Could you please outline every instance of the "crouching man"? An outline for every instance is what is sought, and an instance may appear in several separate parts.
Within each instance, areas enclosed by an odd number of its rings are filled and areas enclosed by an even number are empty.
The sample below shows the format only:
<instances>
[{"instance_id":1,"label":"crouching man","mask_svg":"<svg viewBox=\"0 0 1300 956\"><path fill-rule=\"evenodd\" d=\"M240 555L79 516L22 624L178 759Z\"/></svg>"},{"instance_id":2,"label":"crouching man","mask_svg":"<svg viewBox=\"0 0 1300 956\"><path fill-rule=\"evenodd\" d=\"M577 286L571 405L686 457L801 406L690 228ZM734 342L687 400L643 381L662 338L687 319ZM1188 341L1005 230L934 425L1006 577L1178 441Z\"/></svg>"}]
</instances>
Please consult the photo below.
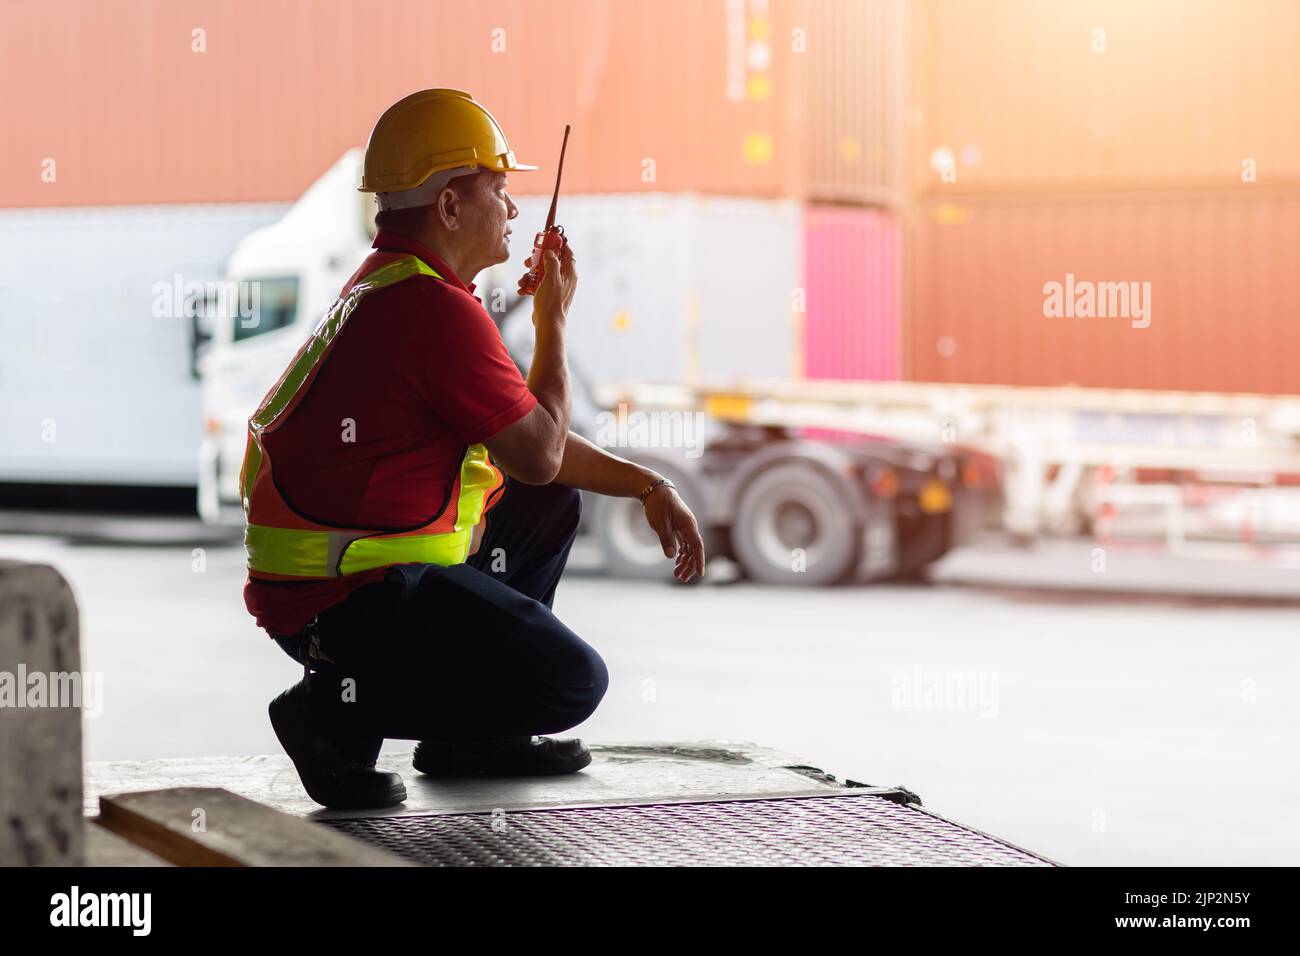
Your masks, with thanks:
<instances>
[{"instance_id":1,"label":"crouching man","mask_svg":"<svg viewBox=\"0 0 1300 956\"><path fill-rule=\"evenodd\" d=\"M696 521L668 481L649 470L611 455L573 434L564 342L566 318L577 284L573 250L547 251L544 278L534 299L535 354L525 382L470 282L485 267L508 261L510 224L519 212L508 192L508 174L537 167L518 165L496 120L467 93L430 89L404 98L382 114L367 144L362 191L378 194L375 246L251 418L241 481L249 571L244 600L257 621L306 670L303 680L270 703L271 722L311 798L330 808L357 809L393 806L407 797L401 776L375 769L384 738L417 740L413 767L431 775L569 774L592 759L580 740L547 738L587 719L602 700L609 676L600 655L552 613L553 599L580 519L580 490L639 499L681 581L704 572L705 554Z\"/></svg>"}]
</instances>

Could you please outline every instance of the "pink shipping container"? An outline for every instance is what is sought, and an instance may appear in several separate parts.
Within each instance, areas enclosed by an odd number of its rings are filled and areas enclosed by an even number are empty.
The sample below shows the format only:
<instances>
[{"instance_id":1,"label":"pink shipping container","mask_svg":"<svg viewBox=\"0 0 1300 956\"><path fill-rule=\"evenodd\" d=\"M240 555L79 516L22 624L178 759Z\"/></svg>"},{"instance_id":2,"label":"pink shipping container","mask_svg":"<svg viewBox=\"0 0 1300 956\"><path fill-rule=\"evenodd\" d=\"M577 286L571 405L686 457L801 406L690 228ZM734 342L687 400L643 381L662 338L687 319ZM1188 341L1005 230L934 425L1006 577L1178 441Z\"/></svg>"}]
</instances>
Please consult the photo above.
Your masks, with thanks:
<instances>
[{"instance_id":1,"label":"pink shipping container","mask_svg":"<svg viewBox=\"0 0 1300 956\"><path fill-rule=\"evenodd\" d=\"M922 381L1300 394L1300 323L1296 319L1300 288L1300 196L1244 192L1255 187L1240 186L1234 194L1045 197L941 203L922 205L907 226L904 369L907 378ZM1124 316L1118 292L1106 294L1106 317L1049 316L1049 283L1072 284L1081 303L1089 282L1100 304L1101 283L1123 283L1143 295L1146 317L1139 317L1136 298Z\"/></svg>"},{"instance_id":2,"label":"pink shipping container","mask_svg":"<svg viewBox=\"0 0 1300 956\"><path fill-rule=\"evenodd\" d=\"M899 313L899 259L900 231L897 217L882 211L862 208L813 206L806 209L804 219L803 266L806 301L803 343L804 377L822 379L897 380L900 370Z\"/></svg>"}]
</instances>

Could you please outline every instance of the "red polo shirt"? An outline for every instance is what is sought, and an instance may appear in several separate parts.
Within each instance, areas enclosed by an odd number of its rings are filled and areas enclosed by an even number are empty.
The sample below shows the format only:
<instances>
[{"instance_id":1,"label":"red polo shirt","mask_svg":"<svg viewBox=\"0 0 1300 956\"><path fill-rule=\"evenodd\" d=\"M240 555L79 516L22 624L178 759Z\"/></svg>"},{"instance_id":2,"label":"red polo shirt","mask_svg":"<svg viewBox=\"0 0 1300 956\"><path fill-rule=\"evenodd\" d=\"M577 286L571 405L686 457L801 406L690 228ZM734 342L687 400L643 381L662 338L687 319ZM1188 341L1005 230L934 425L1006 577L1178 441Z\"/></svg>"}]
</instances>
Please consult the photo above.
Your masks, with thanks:
<instances>
[{"instance_id":1,"label":"red polo shirt","mask_svg":"<svg viewBox=\"0 0 1300 956\"><path fill-rule=\"evenodd\" d=\"M309 391L283 424L264 439L281 494L297 511L351 527L413 527L439 511L457 475L467 446L485 441L532 410L536 403L505 347L498 329L478 298L444 262L419 242L381 230L374 243L375 250L415 254L447 281L420 275L364 296L344 326ZM246 606L259 625L272 633L295 634L317 613L345 599L353 589L383 579L383 568L324 581L290 582L260 580L250 575L244 591ZM375 269L370 256L350 282ZM341 440L345 428L351 428L350 441Z\"/></svg>"}]
</instances>

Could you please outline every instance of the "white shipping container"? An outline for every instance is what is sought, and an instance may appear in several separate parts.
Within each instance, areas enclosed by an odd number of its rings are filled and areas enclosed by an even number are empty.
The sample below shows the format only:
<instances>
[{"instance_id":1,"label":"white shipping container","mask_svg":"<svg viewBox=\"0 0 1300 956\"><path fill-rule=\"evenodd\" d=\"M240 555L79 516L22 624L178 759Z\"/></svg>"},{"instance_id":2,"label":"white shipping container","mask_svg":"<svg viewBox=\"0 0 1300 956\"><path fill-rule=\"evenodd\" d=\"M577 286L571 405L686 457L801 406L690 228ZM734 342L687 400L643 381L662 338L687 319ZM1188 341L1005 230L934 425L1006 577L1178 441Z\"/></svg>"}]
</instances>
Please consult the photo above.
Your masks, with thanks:
<instances>
[{"instance_id":1,"label":"white shipping container","mask_svg":"<svg viewBox=\"0 0 1300 956\"><path fill-rule=\"evenodd\" d=\"M557 215L575 251L579 283L565 337L572 367L589 381L598 384L638 381L688 382L705 378L787 378L793 374L797 340L796 290L801 284L801 216L799 203L789 200L708 197L692 194L561 196ZM491 310L498 288L512 299L535 235L543 227L550 198L528 197L518 200L521 211L513 226L511 261L479 275L476 291ZM527 321L510 323L505 330L509 344L520 349L532 336Z\"/></svg>"},{"instance_id":2,"label":"white shipping container","mask_svg":"<svg viewBox=\"0 0 1300 956\"><path fill-rule=\"evenodd\" d=\"M218 281L227 256L244 235L281 217L287 207L278 203L203 206L0 209L0 477L0 481L129 484L194 484L201 427L198 383L191 374L192 322L170 292L177 283Z\"/></svg>"}]
</instances>

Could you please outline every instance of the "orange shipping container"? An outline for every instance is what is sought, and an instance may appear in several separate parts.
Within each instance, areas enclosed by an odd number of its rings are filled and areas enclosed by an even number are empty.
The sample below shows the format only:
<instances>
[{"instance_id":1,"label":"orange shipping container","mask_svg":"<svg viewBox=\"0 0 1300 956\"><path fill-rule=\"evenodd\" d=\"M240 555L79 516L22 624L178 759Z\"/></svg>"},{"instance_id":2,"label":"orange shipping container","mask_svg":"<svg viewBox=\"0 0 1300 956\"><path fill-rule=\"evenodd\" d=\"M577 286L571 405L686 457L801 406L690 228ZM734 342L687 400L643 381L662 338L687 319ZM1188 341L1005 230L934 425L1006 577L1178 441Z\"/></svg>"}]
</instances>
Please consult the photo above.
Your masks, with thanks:
<instances>
[{"instance_id":1,"label":"orange shipping container","mask_svg":"<svg viewBox=\"0 0 1300 956\"><path fill-rule=\"evenodd\" d=\"M1287 0L915 0L911 16L908 164L915 190L926 194L1146 186L1180 188L1232 186L1248 173L1270 187L1300 184L1300 4Z\"/></svg>"},{"instance_id":2,"label":"orange shipping container","mask_svg":"<svg viewBox=\"0 0 1300 956\"><path fill-rule=\"evenodd\" d=\"M810 35L808 53L791 57L794 70L787 109L798 111L786 134L801 144L801 165L796 171L793 193L804 199L897 206L905 200L904 102L907 78L906 43L910 5L904 0L818 0L797 4L793 20Z\"/></svg>"},{"instance_id":3,"label":"orange shipping container","mask_svg":"<svg viewBox=\"0 0 1300 956\"><path fill-rule=\"evenodd\" d=\"M517 156L544 167L540 175L513 177L520 194L548 192L564 122L574 126L565 168L566 188L572 193L695 191L720 194L883 201L899 194L903 0L630 0L464 3L453 0L319 0L313 3L183 0L49 0L43 4L0 4L0 86L15 92L0 107L7 145L0 157L0 206L293 200L348 147L362 144L381 109L412 90L433 86L466 88L486 103L505 127Z\"/></svg>"},{"instance_id":4,"label":"orange shipping container","mask_svg":"<svg viewBox=\"0 0 1300 956\"><path fill-rule=\"evenodd\" d=\"M1260 194L1255 198L1116 195L1105 198L1035 198L929 203L916 209L907 227L904 370L908 379L926 381L1300 394L1300 324L1295 320L1300 294L1300 197Z\"/></svg>"},{"instance_id":5,"label":"orange shipping container","mask_svg":"<svg viewBox=\"0 0 1300 956\"><path fill-rule=\"evenodd\" d=\"M1094 188L1224 186L1250 175L1267 187L1300 186L1300 7L1291 0L997 0L596 0L457 2L453 0L318 0L312 3L182 0L50 1L0 4L0 84L14 92L0 107L7 145L0 155L0 206L292 200L348 147L361 144L381 109L410 90L435 85L466 87L488 103L508 129L516 152L550 167L564 121L575 125L566 175L573 193L681 190L899 206L908 196ZM523 194L547 191L546 172L515 183Z\"/></svg>"}]
</instances>

